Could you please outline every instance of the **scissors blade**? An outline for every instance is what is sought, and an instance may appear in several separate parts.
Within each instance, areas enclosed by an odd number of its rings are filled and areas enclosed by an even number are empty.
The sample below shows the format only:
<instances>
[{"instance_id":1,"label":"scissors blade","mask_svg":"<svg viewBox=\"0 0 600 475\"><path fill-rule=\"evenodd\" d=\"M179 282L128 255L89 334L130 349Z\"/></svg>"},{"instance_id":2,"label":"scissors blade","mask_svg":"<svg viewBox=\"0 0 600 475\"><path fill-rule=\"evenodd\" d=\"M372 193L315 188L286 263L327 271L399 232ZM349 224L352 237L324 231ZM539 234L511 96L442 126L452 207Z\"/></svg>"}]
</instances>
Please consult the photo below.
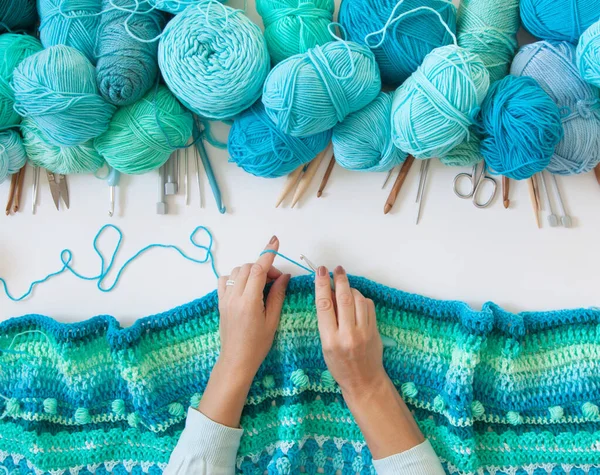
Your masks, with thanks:
<instances>
[{"instance_id":1,"label":"scissors blade","mask_svg":"<svg viewBox=\"0 0 600 475\"><path fill-rule=\"evenodd\" d=\"M57 211L59 208L60 193L56 179L55 174L47 170L46 169L46 173L51 193Z\"/></svg>"},{"instance_id":2,"label":"scissors blade","mask_svg":"<svg viewBox=\"0 0 600 475\"><path fill-rule=\"evenodd\" d=\"M69 209L70 204L68 188L66 175L59 175L60 180L58 185L59 187L60 194L67 209Z\"/></svg>"}]
</instances>

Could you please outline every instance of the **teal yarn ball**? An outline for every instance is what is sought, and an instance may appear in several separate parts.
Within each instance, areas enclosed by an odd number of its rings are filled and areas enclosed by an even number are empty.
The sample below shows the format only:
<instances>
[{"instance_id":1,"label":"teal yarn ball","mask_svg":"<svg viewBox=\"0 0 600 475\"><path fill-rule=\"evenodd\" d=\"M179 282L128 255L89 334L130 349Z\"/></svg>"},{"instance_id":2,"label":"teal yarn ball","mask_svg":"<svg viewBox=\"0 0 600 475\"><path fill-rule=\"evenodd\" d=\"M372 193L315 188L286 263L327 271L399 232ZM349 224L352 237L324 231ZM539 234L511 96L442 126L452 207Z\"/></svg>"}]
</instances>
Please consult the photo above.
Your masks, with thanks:
<instances>
[{"instance_id":1,"label":"teal yarn ball","mask_svg":"<svg viewBox=\"0 0 600 475\"><path fill-rule=\"evenodd\" d=\"M20 135L15 130L7 130L9 131L0 132L0 183L4 182L7 178L9 176L19 171L26 163L27 157Z\"/></svg>"},{"instance_id":2,"label":"teal yarn ball","mask_svg":"<svg viewBox=\"0 0 600 475\"><path fill-rule=\"evenodd\" d=\"M131 105L121 108L114 114L107 131L94 141L95 148L111 167L124 174L141 174L158 168L164 164L175 150L185 146L192 133L193 116L185 109L181 105L165 86L160 86L155 90L151 90L139 101Z\"/></svg>"},{"instance_id":3,"label":"teal yarn ball","mask_svg":"<svg viewBox=\"0 0 600 475\"><path fill-rule=\"evenodd\" d=\"M473 125L481 103L486 95L489 87L489 73L479 56L455 45L450 45L435 49L426 57L423 63L404 84L396 90L392 108L392 137L397 147L419 159L432 158L446 155L455 147L467 139L469 132L469 127Z\"/></svg>"},{"instance_id":4,"label":"teal yarn ball","mask_svg":"<svg viewBox=\"0 0 600 475\"><path fill-rule=\"evenodd\" d=\"M478 55L490 73L490 81L494 82L504 77L508 74L512 60L517 49L517 32L520 28L519 5L519 0L461 0L458 13L458 45Z\"/></svg>"},{"instance_id":5,"label":"teal yarn ball","mask_svg":"<svg viewBox=\"0 0 600 475\"><path fill-rule=\"evenodd\" d=\"M109 103L119 106L129 105L141 99L156 83L158 72L158 60L157 55L158 41L149 42L160 34L165 24L165 18L162 12L150 9L148 2L143 2L138 5L136 14L111 7L116 5L122 8L131 8L131 0L102 0L103 12L98 30L97 55L96 69L99 92Z\"/></svg>"},{"instance_id":6,"label":"teal yarn ball","mask_svg":"<svg viewBox=\"0 0 600 475\"><path fill-rule=\"evenodd\" d=\"M15 125L19 123L21 119L14 109L14 93L11 84L14 71L23 59L42 50L42 45L37 39L31 36L7 33L0 35L0 127Z\"/></svg>"},{"instance_id":7,"label":"teal yarn ball","mask_svg":"<svg viewBox=\"0 0 600 475\"><path fill-rule=\"evenodd\" d=\"M396 87L402 83L417 69L427 55L435 48L453 43L453 38L435 13L421 8L425 6L436 11L454 34L456 27L456 9L450 0L343 0L340 6L339 21L347 32L348 39L363 44L374 45L383 39L382 45L373 48L381 73L383 83ZM386 29L385 33L373 34L382 30L390 18L395 18L405 15Z\"/></svg>"},{"instance_id":8,"label":"teal yarn ball","mask_svg":"<svg viewBox=\"0 0 600 475\"><path fill-rule=\"evenodd\" d=\"M307 52L286 59L274 67L265 81L262 100L268 115L283 132L293 136L306 136L324 132L343 120L347 115L364 107L377 96L381 88L380 74L374 55L367 47L353 42L334 41L321 46L315 47Z\"/></svg>"},{"instance_id":9,"label":"teal yarn ball","mask_svg":"<svg viewBox=\"0 0 600 475\"><path fill-rule=\"evenodd\" d=\"M445 166L469 167L481 162L484 158L481 152L481 140L471 129L468 138L458 145L445 155L439 157L439 159Z\"/></svg>"},{"instance_id":10,"label":"teal yarn ball","mask_svg":"<svg viewBox=\"0 0 600 475\"><path fill-rule=\"evenodd\" d=\"M23 117L30 118L42 132L50 144L61 146L73 146L81 144L103 133L106 129L115 109L113 105L105 102L98 92L95 69L82 53L72 47L58 45L43 50L23 60L13 74L13 88L15 96L15 110Z\"/></svg>"},{"instance_id":11,"label":"teal yarn ball","mask_svg":"<svg viewBox=\"0 0 600 475\"><path fill-rule=\"evenodd\" d=\"M333 20L334 6L334 0L256 0L256 8L264 23L265 29L264 34L271 60L275 64L293 55L303 53L316 46L324 44L332 40L328 27Z\"/></svg>"},{"instance_id":12,"label":"teal yarn ball","mask_svg":"<svg viewBox=\"0 0 600 475\"><path fill-rule=\"evenodd\" d=\"M261 96L262 86L270 67L270 61L265 40L260 29L241 12L214 2L192 6L171 20L167 25L159 44L158 54L159 66L167 86L182 103L193 112L203 117L211 119L223 119L232 118L252 105Z\"/></svg>"},{"instance_id":13,"label":"teal yarn ball","mask_svg":"<svg viewBox=\"0 0 600 475\"><path fill-rule=\"evenodd\" d=\"M36 1L34 0L0 0L0 32L22 30L34 26L37 20Z\"/></svg>"},{"instance_id":14,"label":"teal yarn ball","mask_svg":"<svg viewBox=\"0 0 600 475\"><path fill-rule=\"evenodd\" d=\"M546 168L549 164L555 148L563 136L561 117L558 107L549 96L533 78L527 77L509 76L493 84L481 107L482 127L485 136L481 147L486 163L492 172L517 180L527 179Z\"/></svg>"},{"instance_id":15,"label":"teal yarn ball","mask_svg":"<svg viewBox=\"0 0 600 475\"><path fill-rule=\"evenodd\" d=\"M59 146L49 143L43 133L32 119L24 119L21 127L21 131L23 138L23 143L29 160L36 166L44 168L54 173L61 174L92 173L96 171L103 166L104 160L95 149L91 140L76 146Z\"/></svg>"},{"instance_id":16,"label":"teal yarn ball","mask_svg":"<svg viewBox=\"0 0 600 475\"><path fill-rule=\"evenodd\" d=\"M95 63L95 51L97 35L97 30L100 18L101 6L101 0L38 0L38 7L40 18L39 30L41 43L46 48L56 45L65 45L75 48L85 55L90 62Z\"/></svg>"},{"instance_id":17,"label":"teal yarn ball","mask_svg":"<svg viewBox=\"0 0 600 475\"><path fill-rule=\"evenodd\" d=\"M523 25L533 36L546 40L563 40L576 43L585 30L600 18L600 5L597 0L520 0L520 12Z\"/></svg>"},{"instance_id":18,"label":"teal yarn ball","mask_svg":"<svg viewBox=\"0 0 600 475\"><path fill-rule=\"evenodd\" d=\"M569 42L552 42L542 41L522 47L514 59L511 69L512 74L518 76L529 76L536 80L557 105L561 113L564 136L556 147L547 171L562 175L585 173L592 170L600 161L600 90L581 79L576 63L576 47Z\"/></svg>"},{"instance_id":19,"label":"teal yarn ball","mask_svg":"<svg viewBox=\"0 0 600 475\"><path fill-rule=\"evenodd\" d=\"M582 78L590 84L600 88L600 20L591 26L584 32L579 41L577 48L577 63Z\"/></svg>"},{"instance_id":20,"label":"teal yarn ball","mask_svg":"<svg viewBox=\"0 0 600 475\"><path fill-rule=\"evenodd\" d=\"M268 116L262 104L259 102L237 117L230 130L228 141L228 150L231 161L247 172L259 177L272 178L286 175L311 160L328 145L331 138L330 130L302 138L290 136L280 131Z\"/></svg>"},{"instance_id":21,"label":"teal yarn ball","mask_svg":"<svg viewBox=\"0 0 600 475\"><path fill-rule=\"evenodd\" d=\"M394 145L391 136L391 113L393 97L391 93L381 92L373 101L363 108L349 115L333 128L332 141L335 159L343 168L361 171L386 171L400 164L405 160L407 155Z\"/></svg>"}]
</instances>

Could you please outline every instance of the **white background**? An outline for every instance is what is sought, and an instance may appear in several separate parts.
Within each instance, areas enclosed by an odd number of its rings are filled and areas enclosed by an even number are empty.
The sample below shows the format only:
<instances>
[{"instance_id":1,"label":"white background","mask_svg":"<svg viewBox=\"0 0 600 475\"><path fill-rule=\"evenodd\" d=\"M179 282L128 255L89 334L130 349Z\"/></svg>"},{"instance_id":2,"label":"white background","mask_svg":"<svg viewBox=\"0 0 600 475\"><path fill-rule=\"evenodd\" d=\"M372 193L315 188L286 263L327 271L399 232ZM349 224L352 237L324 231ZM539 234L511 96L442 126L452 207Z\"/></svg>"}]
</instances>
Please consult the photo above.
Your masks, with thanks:
<instances>
[{"instance_id":1,"label":"white background","mask_svg":"<svg viewBox=\"0 0 600 475\"><path fill-rule=\"evenodd\" d=\"M207 146L229 212L219 215L204 175L202 183L205 207L199 208L198 189L191 174L191 205L186 207L182 195L169 199L170 215L156 216L157 174L122 178L118 193L117 216L108 219L108 189L106 183L91 176L69 176L71 210L55 210L45 175L41 175L39 205L35 217L31 212L31 168L26 175L22 212L10 217L0 214L0 276L6 279L12 293L23 294L30 282L60 268L59 253L66 246L74 252L76 270L89 275L97 273L100 265L91 245L95 233L104 223L111 222L122 228L126 238L117 259L118 266L139 249L152 242L175 244L198 256L187 237L198 224L208 226L214 234L217 269L224 274L240 263L254 260L273 233L280 237L283 253L296 259L303 252L319 265L343 264L350 273L362 275L389 286L444 299L460 299L478 308L489 299L512 311L600 306L600 188L592 173L559 179L569 213L574 217L574 229L549 228L543 211L544 227L539 231L535 224L526 184L511 181L511 209L503 209L500 190L491 209L477 210L470 201L457 199L452 190L452 179L459 170L433 162L429 174L421 223L415 226L415 197L418 180L419 162L415 163L392 212L384 217L382 210L390 188L380 190L384 175L349 172L336 165L323 198L316 199L316 191L329 159L324 160L309 192L297 207L290 210L288 201L278 209L273 206L284 181L255 178L227 161L227 153ZM214 289L216 282L208 265L194 265L169 250L155 250L128 268L116 289L110 294L99 293L94 283L81 281L65 274L37 288L33 296L21 303L10 302L0 289L0 319L39 312L61 321L80 321L98 314L113 314L126 326L143 316L163 311L201 296ZM112 249L115 235L107 234L100 247L106 251ZM7 181L0 188L3 211L9 186ZM279 260L282 269L296 274L303 271ZM251 1L249 16L259 22Z\"/></svg>"}]
</instances>

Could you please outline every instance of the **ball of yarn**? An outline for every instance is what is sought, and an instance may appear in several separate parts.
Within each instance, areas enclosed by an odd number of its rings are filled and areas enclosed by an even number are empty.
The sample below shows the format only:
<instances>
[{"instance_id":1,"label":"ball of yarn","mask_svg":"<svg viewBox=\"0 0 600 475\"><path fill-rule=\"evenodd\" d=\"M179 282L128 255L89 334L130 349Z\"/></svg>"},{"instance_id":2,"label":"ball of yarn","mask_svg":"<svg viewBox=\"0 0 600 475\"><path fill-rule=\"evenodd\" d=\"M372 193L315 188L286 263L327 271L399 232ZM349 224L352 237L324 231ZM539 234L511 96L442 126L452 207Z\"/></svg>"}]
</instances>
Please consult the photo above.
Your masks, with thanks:
<instances>
[{"instance_id":1,"label":"ball of yarn","mask_svg":"<svg viewBox=\"0 0 600 475\"><path fill-rule=\"evenodd\" d=\"M600 20L591 26L584 32L579 41L577 48L577 63L582 78L589 83L600 88Z\"/></svg>"},{"instance_id":2,"label":"ball of yarn","mask_svg":"<svg viewBox=\"0 0 600 475\"><path fill-rule=\"evenodd\" d=\"M538 38L548 40L564 40L576 43L583 32L600 17L600 8L597 0L520 0L520 14L523 25L530 33Z\"/></svg>"},{"instance_id":3,"label":"ball of yarn","mask_svg":"<svg viewBox=\"0 0 600 475\"><path fill-rule=\"evenodd\" d=\"M103 165L104 161L93 146L93 142L91 140L77 146L73 146L67 147L54 145L49 142L32 119L25 119L22 124L21 132L23 136L23 142L28 158L35 165L47 169L53 173L62 174L88 173L97 171Z\"/></svg>"},{"instance_id":4,"label":"ball of yarn","mask_svg":"<svg viewBox=\"0 0 600 475\"><path fill-rule=\"evenodd\" d=\"M290 136L280 131L267 115L262 104L259 102L236 118L230 130L228 142L228 150L231 162L235 163L247 172L259 177L272 178L286 175L302 165L310 161L327 146L331 138L330 130L302 138Z\"/></svg>"},{"instance_id":5,"label":"ball of yarn","mask_svg":"<svg viewBox=\"0 0 600 475\"><path fill-rule=\"evenodd\" d=\"M24 35L7 33L0 35L0 127L15 125L19 123L21 119L14 109L14 95L12 87L10 84L13 76L13 72L23 59L42 50L42 45L37 39L28 35Z\"/></svg>"},{"instance_id":6,"label":"ball of yarn","mask_svg":"<svg viewBox=\"0 0 600 475\"><path fill-rule=\"evenodd\" d=\"M558 106L561 113L564 136L556 147L547 171L562 175L584 173L593 169L600 161L600 90L582 80L576 65L576 49L572 44L565 42L542 42L524 46L515 57L511 69L512 74L519 76L523 75L533 77L549 95Z\"/></svg>"},{"instance_id":7,"label":"ball of yarn","mask_svg":"<svg viewBox=\"0 0 600 475\"><path fill-rule=\"evenodd\" d=\"M0 0L0 32L26 29L32 26L36 23L37 19L36 0Z\"/></svg>"},{"instance_id":8,"label":"ball of yarn","mask_svg":"<svg viewBox=\"0 0 600 475\"><path fill-rule=\"evenodd\" d=\"M125 174L141 174L158 168L163 165L177 148L185 146L192 133L192 115L182 107L170 91L165 86L160 86L155 90L151 90L139 101L131 105L119 109L115 114L109 125L108 130L94 141L95 148L111 167Z\"/></svg>"},{"instance_id":9,"label":"ball of yarn","mask_svg":"<svg viewBox=\"0 0 600 475\"><path fill-rule=\"evenodd\" d=\"M487 164L493 172L518 180L526 179L546 168L549 164L555 148L562 138L563 132L560 111L551 98L533 78L525 77L508 76L502 80L494 83L482 105L481 113L483 130L485 135L481 148Z\"/></svg>"},{"instance_id":10,"label":"ball of yarn","mask_svg":"<svg viewBox=\"0 0 600 475\"><path fill-rule=\"evenodd\" d=\"M517 32L520 26L519 7L519 0L461 0L458 15L458 45L478 55L488 70L491 82L501 79L508 74L511 63L517 49Z\"/></svg>"},{"instance_id":11,"label":"ball of yarn","mask_svg":"<svg viewBox=\"0 0 600 475\"><path fill-rule=\"evenodd\" d=\"M445 155L439 157L440 160L444 165L451 166L469 167L481 162L484 158L481 152L481 140L471 129L468 138L458 145Z\"/></svg>"},{"instance_id":12,"label":"ball of yarn","mask_svg":"<svg viewBox=\"0 0 600 475\"><path fill-rule=\"evenodd\" d=\"M85 55L90 62L95 63L95 50L97 35L97 30L100 18L101 6L101 0L38 0L38 8L40 16L40 23L39 30L41 42L45 48L56 45L65 45L76 49Z\"/></svg>"},{"instance_id":13,"label":"ball of yarn","mask_svg":"<svg viewBox=\"0 0 600 475\"><path fill-rule=\"evenodd\" d=\"M97 82L100 93L109 102L118 106L129 105L142 98L156 82L158 71L158 61L157 57L158 41L148 42L160 35L165 23L164 13L151 9L147 2L140 3L135 14L112 7L113 4L124 8L131 7L131 0L102 0L103 12L98 30L97 61Z\"/></svg>"},{"instance_id":14,"label":"ball of yarn","mask_svg":"<svg viewBox=\"0 0 600 475\"><path fill-rule=\"evenodd\" d=\"M260 97L264 80L269 70L270 62L265 40L260 29L241 12L230 7L211 2L192 6L169 22L160 41L158 52L159 66L167 85L179 100L190 110L204 117L214 119L232 118L250 106Z\"/></svg>"},{"instance_id":15,"label":"ball of yarn","mask_svg":"<svg viewBox=\"0 0 600 475\"><path fill-rule=\"evenodd\" d=\"M455 45L448 45L432 51L417 70L395 93L392 109L392 134L394 142L401 150L411 154L416 158L431 158L447 154L468 137L470 127L489 88L489 74L485 66L477 55Z\"/></svg>"},{"instance_id":16,"label":"ball of yarn","mask_svg":"<svg viewBox=\"0 0 600 475\"><path fill-rule=\"evenodd\" d=\"M18 172L26 163L27 157L20 135L15 130L8 130L0 133L0 183L4 182L8 176Z\"/></svg>"},{"instance_id":17,"label":"ball of yarn","mask_svg":"<svg viewBox=\"0 0 600 475\"><path fill-rule=\"evenodd\" d=\"M439 12L441 18L454 33L456 26L456 9L451 2L444 0L405 0L401 2L397 0L343 0L340 7L339 20L345 29L350 40L363 44L369 34L381 31L378 35L370 35L368 44L375 44L383 38L382 45L372 49L379 65L383 82L395 87L404 82L418 67L429 52L438 47L452 43L453 38L434 12L422 9L422 7L427 7ZM396 18L405 14L402 18L389 26L386 31L382 31L392 15Z\"/></svg>"},{"instance_id":18,"label":"ball of yarn","mask_svg":"<svg viewBox=\"0 0 600 475\"><path fill-rule=\"evenodd\" d=\"M15 95L15 108L21 116L32 119L43 133L45 138L53 145L70 146L81 144L103 133L107 128L115 107L107 102L99 95L96 83L95 69L82 53L70 47L60 45L45 49L23 60L13 74L13 88Z\"/></svg>"},{"instance_id":19,"label":"ball of yarn","mask_svg":"<svg viewBox=\"0 0 600 475\"><path fill-rule=\"evenodd\" d=\"M176 14L180 13L190 6L194 5L211 0L149 0L150 5L155 8L162 11L171 13ZM217 0L223 3L226 1L224 0Z\"/></svg>"},{"instance_id":20,"label":"ball of yarn","mask_svg":"<svg viewBox=\"0 0 600 475\"><path fill-rule=\"evenodd\" d=\"M391 93L381 92L372 102L363 108L349 115L333 128L332 142L336 161L344 168L363 171L386 171L403 162L406 158L406 154L399 149L393 144L391 134L391 113L393 97Z\"/></svg>"},{"instance_id":21,"label":"ball of yarn","mask_svg":"<svg viewBox=\"0 0 600 475\"><path fill-rule=\"evenodd\" d=\"M326 131L345 118L349 114L364 107L377 96L381 88L381 81L378 67L373 54L367 47L353 42L334 41L321 46L317 46L306 53L294 56L283 61L274 67L265 81L262 101L269 116L282 131L293 136L306 136Z\"/></svg>"},{"instance_id":22,"label":"ball of yarn","mask_svg":"<svg viewBox=\"0 0 600 475\"><path fill-rule=\"evenodd\" d=\"M265 28L264 34L272 62L277 63L293 55L303 53L316 46L325 44L332 39L327 26L332 22L334 10L334 0L313 0L309 1L301 0L256 0L257 11L263 20Z\"/></svg>"}]
</instances>

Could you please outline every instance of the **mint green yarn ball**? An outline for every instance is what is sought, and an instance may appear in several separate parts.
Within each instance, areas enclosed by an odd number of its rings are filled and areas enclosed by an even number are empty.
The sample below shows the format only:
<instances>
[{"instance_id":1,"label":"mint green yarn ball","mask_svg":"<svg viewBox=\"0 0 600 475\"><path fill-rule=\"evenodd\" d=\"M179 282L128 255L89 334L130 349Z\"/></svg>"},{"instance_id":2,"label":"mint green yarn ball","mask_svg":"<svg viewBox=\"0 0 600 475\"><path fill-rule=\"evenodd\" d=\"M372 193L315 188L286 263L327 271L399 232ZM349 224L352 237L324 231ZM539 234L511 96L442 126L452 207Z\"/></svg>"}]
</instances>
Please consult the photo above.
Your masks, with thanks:
<instances>
[{"instance_id":1,"label":"mint green yarn ball","mask_svg":"<svg viewBox=\"0 0 600 475\"><path fill-rule=\"evenodd\" d=\"M450 166L456 166L465 167L472 166L484 160L484 158L481 152L481 140L471 130L469 137L464 141L455 147L447 154L439 157L440 161L445 165Z\"/></svg>"},{"instance_id":2,"label":"mint green yarn ball","mask_svg":"<svg viewBox=\"0 0 600 475\"><path fill-rule=\"evenodd\" d=\"M21 130L23 141L27 155L31 162L35 165L46 169L54 173L61 174L91 173L97 171L105 162L93 146L93 141L91 140L79 145L70 147L54 145L50 143L32 119L24 119Z\"/></svg>"},{"instance_id":3,"label":"mint green yarn ball","mask_svg":"<svg viewBox=\"0 0 600 475\"><path fill-rule=\"evenodd\" d=\"M108 130L94 141L94 145L99 154L106 160L109 165L122 173L129 174L141 174L158 168L163 165L177 148L185 146L192 133L192 115L183 107L166 87L160 86L149 92L140 100L133 104L119 109L115 114L109 125Z\"/></svg>"},{"instance_id":4,"label":"mint green yarn ball","mask_svg":"<svg viewBox=\"0 0 600 475\"><path fill-rule=\"evenodd\" d=\"M8 130L4 132L0 132L0 183L2 183L11 175L18 172L26 163L27 157L20 134L13 130Z\"/></svg>"},{"instance_id":5,"label":"mint green yarn ball","mask_svg":"<svg viewBox=\"0 0 600 475\"><path fill-rule=\"evenodd\" d=\"M21 118L14 109L14 93L11 84L13 73L16 67L27 57L42 50L42 45L36 38L27 35L7 33L0 35L0 127L15 125L19 123Z\"/></svg>"},{"instance_id":6,"label":"mint green yarn ball","mask_svg":"<svg viewBox=\"0 0 600 475\"><path fill-rule=\"evenodd\" d=\"M600 19L587 29L580 38L577 48L577 64L582 78L588 83L600 88Z\"/></svg>"},{"instance_id":7,"label":"mint green yarn ball","mask_svg":"<svg viewBox=\"0 0 600 475\"><path fill-rule=\"evenodd\" d=\"M271 59L273 63L277 63L293 55L303 53L318 45L322 45L332 40L328 27L333 20L334 6L334 0L256 0L256 8L264 23L265 29L264 34Z\"/></svg>"}]
</instances>

